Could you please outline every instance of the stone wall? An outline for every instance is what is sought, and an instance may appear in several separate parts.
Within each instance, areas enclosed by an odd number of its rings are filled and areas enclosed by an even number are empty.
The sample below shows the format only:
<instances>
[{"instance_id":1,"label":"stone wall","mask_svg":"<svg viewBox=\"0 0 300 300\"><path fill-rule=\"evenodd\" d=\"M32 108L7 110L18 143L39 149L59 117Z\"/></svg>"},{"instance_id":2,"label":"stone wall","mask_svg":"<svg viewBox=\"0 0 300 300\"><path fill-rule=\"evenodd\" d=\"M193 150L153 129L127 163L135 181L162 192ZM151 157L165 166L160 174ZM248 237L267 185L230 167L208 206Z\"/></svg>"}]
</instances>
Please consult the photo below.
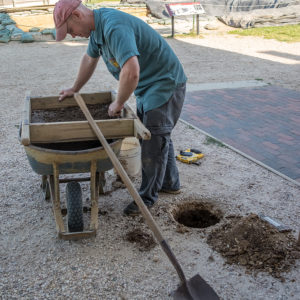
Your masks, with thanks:
<instances>
[{"instance_id":1,"label":"stone wall","mask_svg":"<svg viewBox=\"0 0 300 300\"><path fill-rule=\"evenodd\" d=\"M10 41L19 41L24 43L28 43L36 41L47 40L52 40L56 38L56 30L53 28L43 28L45 29L35 27L29 28L29 32L26 32L21 29L17 27L15 22L10 16L10 14L4 13L0 13L0 43L7 43ZM34 11L36 10L27 11L17 14L22 14L26 15L31 14L43 14L47 13L52 14L52 8L49 12L49 10Z\"/></svg>"}]
</instances>

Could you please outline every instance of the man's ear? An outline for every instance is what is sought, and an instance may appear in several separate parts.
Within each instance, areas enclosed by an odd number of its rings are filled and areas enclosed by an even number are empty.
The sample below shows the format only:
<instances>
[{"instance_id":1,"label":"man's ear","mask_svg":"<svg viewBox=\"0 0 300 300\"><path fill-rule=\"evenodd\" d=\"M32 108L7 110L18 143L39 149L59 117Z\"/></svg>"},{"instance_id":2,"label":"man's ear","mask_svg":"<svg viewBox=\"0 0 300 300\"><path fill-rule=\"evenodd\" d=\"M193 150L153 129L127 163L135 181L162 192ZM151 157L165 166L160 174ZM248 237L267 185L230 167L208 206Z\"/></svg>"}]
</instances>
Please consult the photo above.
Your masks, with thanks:
<instances>
[{"instance_id":1,"label":"man's ear","mask_svg":"<svg viewBox=\"0 0 300 300\"><path fill-rule=\"evenodd\" d=\"M80 19L81 15L81 12L79 10L75 9L72 13L72 17L75 21L79 19Z\"/></svg>"}]
</instances>

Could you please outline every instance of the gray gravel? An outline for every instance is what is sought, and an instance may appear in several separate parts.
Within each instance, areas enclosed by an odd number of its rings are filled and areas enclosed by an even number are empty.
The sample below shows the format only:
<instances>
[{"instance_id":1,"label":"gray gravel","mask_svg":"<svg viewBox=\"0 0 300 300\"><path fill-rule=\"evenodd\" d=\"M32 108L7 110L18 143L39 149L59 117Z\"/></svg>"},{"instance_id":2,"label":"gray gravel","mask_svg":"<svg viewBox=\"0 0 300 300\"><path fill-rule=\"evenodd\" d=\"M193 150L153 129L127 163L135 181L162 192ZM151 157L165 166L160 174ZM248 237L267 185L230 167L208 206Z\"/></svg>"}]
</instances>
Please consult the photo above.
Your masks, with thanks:
<instances>
[{"instance_id":1,"label":"gray gravel","mask_svg":"<svg viewBox=\"0 0 300 300\"><path fill-rule=\"evenodd\" d=\"M21 44L12 42L0 46L0 87L1 91L0 100L0 154L1 169L0 212L1 221L0 238L0 289L1 299L169 299L171 292L177 287L178 278L173 268L158 246L149 251L141 252L136 245L124 240L125 233L139 226L148 233L149 231L141 218L127 218L122 216L122 209L132 200L128 192L121 188L99 198L99 207L108 214L99 216L99 231L95 238L78 241L62 241L57 238L51 204L43 200L40 188L40 177L31 170L23 148L18 141L18 125L21 120L25 90L31 90L33 95L57 95L61 87L72 85L86 43L49 43ZM212 229L190 229L183 234L176 231L177 226L169 212L179 203L192 201L207 202L219 209L227 216L231 214L245 215L262 212L277 219L292 228L294 237L298 235L300 204L298 187L226 148L204 144L206 136L179 122L173 135L176 152L191 146L200 149L206 154L200 167L178 163L184 192L177 196L161 195L159 203L153 210L153 214L183 267L188 278L198 273L215 289L222 299L277 299L299 299L300 290L299 259L291 271L284 275L285 283L264 273L250 274L241 266L225 264L223 258L206 244L206 237ZM116 88L117 84L107 72L102 62L84 91L91 92ZM187 71L193 78L193 82L202 80L197 70L193 67ZM83 191L85 205L89 205L89 195L88 184L84 184ZM209 75L217 80L220 61L216 62L215 73ZM64 185L61 185L62 206L65 206ZM108 180L114 180L113 175L108 175ZM207 62L201 61L198 69ZM90 216L85 213L85 222ZM134 184L140 184L138 177ZM230 67L223 72L231 72ZM203 74L207 83L207 74Z\"/></svg>"}]
</instances>

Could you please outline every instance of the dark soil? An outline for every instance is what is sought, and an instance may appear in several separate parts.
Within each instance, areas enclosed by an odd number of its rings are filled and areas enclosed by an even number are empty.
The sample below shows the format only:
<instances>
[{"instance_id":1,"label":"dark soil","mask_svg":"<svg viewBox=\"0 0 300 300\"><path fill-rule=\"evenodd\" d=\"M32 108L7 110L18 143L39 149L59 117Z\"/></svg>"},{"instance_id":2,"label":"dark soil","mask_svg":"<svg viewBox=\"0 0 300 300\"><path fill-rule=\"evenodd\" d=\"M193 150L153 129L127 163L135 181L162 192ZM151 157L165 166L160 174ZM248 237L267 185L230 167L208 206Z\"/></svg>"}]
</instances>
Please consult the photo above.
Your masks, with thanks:
<instances>
[{"instance_id":1,"label":"dark soil","mask_svg":"<svg viewBox=\"0 0 300 300\"><path fill-rule=\"evenodd\" d=\"M143 232L140 228L138 228L126 233L125 239L132 243L136 243L140 251L149 251L156 246L156 243L152 235L148 233Z\"/></svg>"},{"instance_id":2,"label":"dark soil","mask_svg":"<svg viewBox=\"0 0 300 300\"><path fill-rule=\"evenodd\" d=\"M102 144L97 140L93 140L89 141L85 141L71 142L51 143L42 143L32 144L38 147L47 149L63 151L80 151L92 149L100 147L102 147ZM107 142L110 144L116 141L117 140L112 139L108 139Z\"/></svg>"},{"instance_id":3,"label":"dark soil","mask_svg":"<svg viewBox=\"0 0 300 300\"><path fill-rule=\"evenodd\" d=\"M184 211L177 215L176 219L179 223L184 225L188 227L197 228L205 228L214 225L219 222L219 218L207 210L201 209L197 209L195 210L188 210Z\"/></svg>"},{"instance_id":4,"label":"dark soil","mask_svg":"<svg viewBox=\"0 0 300 300\"><path fill-rule=\"evenodd\" d=\"M206 228L212 226L216 224L220 221L223 216L222 211L215 209L213 205L210 204L202 201L204 200L199 198L199 202L192 201L188 198L187 201L184 201L180 204L173 208L171 212L173 216L175 221L178 223L179 227L178 226L179 232L188 232L188 230L184 229L184 226L192 228Z\"/></svg>"},{"instance_id":5,"label":"dark soil","mask_svg":"<svg viewBox=\"0 0 300 300\"><path fill-rule=\"evenodd\" d=\"M37 146L41 148L56 150L65 151L78 151L91 149L101 147L102 145L99 141L95 140L96 141L86 141L72 142L52 143L46 143L34 144ZM114 140L108 140L109 144L110 143Z\"/></svg>"},{"instance_id":6,"label":"dark soil","mask_svg":"<svg viewBox=\"0 0 300 300\"><path fill-rule=\"evenodd\" d=\"M56 122L79 121L86 121L84 114L78 106L73 106L75 107L60 108L45 110L33 110L31 116L31 123L41 123ZM100 120L117 118L119 117L109 117L108 112L108 108L111 103L107 103L103 104L88 104L87 106L92 116L96 120Z\"/></svg>"},{"instance_id":7,"label":"dark soil","mask_svg":"<svg viewBox=\"0 0 300 300\"><path fill-rule=\"evenodd\" d=\"M228 264L238 264L244 266L249 270L257 270L270 273L272 276L283 279L280 273L289 271L294 264L296 259L300 259L300 250L296 240L290 233L286 233L280 232L270 224L262 220L256 214L250 214L249 216L243 217L237 217L230 219L227 223L211 232L207 239L208 244L215 250L224 256Z\"/></svg>"}]
</instances>

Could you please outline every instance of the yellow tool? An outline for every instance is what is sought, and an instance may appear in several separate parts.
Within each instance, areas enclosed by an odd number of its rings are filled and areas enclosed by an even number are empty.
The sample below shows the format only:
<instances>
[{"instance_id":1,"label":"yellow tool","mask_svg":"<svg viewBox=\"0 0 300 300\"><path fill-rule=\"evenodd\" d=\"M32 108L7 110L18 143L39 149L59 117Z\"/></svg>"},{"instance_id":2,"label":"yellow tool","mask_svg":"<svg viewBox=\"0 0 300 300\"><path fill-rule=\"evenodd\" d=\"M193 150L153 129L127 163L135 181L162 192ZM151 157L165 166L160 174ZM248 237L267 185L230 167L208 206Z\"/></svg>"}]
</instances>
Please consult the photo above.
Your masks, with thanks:
<instances>
[{"instance_id":1,"label":"yellow tool","mask_svg":"<svg viewBox=\"0 0 300 300\"><path fill-rule=\"evenodd\" d=\"M200 151L196 149L188 149L184 151L180 151L180 154L176 156L177 159L182 162L189 164L195 164L199 165L200 163L197 161L200 159L205 155Z\"/></svg>"}]
</instances>

